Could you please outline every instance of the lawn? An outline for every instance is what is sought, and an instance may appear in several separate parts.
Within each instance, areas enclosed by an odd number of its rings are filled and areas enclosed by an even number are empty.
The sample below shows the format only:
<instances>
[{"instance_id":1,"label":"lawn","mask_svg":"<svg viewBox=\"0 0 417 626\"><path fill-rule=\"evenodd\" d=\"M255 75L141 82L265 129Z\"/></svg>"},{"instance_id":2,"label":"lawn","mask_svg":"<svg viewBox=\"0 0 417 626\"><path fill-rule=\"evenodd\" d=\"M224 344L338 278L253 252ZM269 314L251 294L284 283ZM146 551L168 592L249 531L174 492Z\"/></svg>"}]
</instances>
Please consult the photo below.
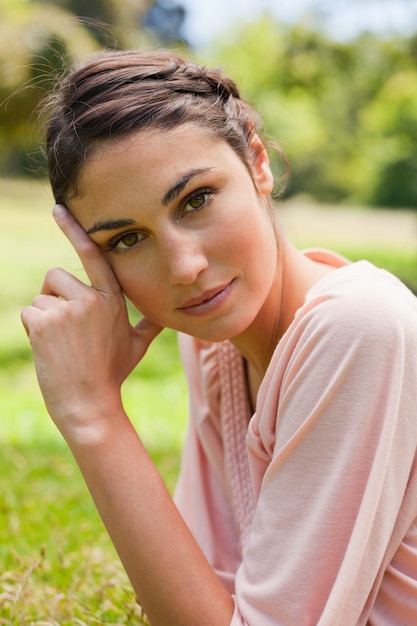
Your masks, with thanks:
<instances>
[{"instance_id":1,"label":"lawn","mask_svg":"<svg viewBox=\"0 0 417 626\"><path fill-rule=\"evenodd\" d=\"M62 265L81 278L83 273L78 260L50 216L52 201L46 184L0 180L0 268L2 297L0 315L0 396L1 400L0 465L0 624L38 626L108 624L144 624L129 584L95 510L76 466L45 412L34 374L28 341L20 323L19 312L38 291L45 271L50 265ZM364 257L392 270L417 290L415 213L396 214L316 207L303 203L290 203L279 214L290 234L299 246L322 245L334 248L353 259ZM145 360L125 383L123 393L127 410L171 490L175 483L185 426L187 399L173 332L165 331L154 342Z\"/></svg>"}]
</instances>

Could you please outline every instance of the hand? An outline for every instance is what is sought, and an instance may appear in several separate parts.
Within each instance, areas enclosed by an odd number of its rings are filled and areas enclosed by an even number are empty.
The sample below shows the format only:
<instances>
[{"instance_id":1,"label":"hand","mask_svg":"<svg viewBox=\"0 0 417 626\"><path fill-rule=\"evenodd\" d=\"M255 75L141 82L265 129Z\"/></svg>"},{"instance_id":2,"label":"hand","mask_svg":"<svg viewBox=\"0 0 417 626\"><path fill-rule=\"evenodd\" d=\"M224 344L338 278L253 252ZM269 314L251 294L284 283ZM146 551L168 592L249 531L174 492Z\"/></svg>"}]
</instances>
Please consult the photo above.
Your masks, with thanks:
<instances>
[{"instance_id":1,"label":"hand","mask_svg":"<svg viewBox=\"0 0 417 626\"><path fill-rule=\"evenodd\" d=\"M99 249L65 207L58 205L54 210L54 216L58 224L73 245L91 282L91 286L86 285L63 269L55 268L48 271L41 290L41 294L34 298L32 305L22 310L22 320L33 349L37 376L48 411L60 429L67 435L75 428L88 426L110 414L114 407L121 406L120 389L122 382L142 358L151 342L162 329L143 318L134 328L129 321L124 296L115 275Z\"/></svg>"}]
</instances>

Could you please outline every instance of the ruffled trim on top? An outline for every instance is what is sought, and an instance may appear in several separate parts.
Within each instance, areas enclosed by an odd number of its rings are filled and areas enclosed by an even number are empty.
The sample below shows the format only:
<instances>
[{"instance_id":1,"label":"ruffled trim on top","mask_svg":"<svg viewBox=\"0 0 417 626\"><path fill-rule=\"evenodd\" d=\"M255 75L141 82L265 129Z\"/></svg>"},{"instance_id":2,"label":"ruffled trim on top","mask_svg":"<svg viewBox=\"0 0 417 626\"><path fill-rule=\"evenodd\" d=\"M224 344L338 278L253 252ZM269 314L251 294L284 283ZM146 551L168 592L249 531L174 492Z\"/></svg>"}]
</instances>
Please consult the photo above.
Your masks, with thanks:
<instances>
[{"instance_id":1,"label":"ruffled trim on top","mask_svg":"<svg viewBox=\"0 0 417 626\"><path fill-rule=\"evenodd\" d=\"M237 533L241 549L249 533L255 507L251 483L246 442L248 425L251 415L243 358L237 349L228 341L211 344L185 335L179 338L186 356L189 352L189 342L193 343L196 371L188 371L188 375L196 376L200 380L202 395L199 402L200 411L193 417L200 441L211 461L213 467L224 486L231 504ZM188 362L190 370L194 364Z\"/></svg>"}]
</instances>

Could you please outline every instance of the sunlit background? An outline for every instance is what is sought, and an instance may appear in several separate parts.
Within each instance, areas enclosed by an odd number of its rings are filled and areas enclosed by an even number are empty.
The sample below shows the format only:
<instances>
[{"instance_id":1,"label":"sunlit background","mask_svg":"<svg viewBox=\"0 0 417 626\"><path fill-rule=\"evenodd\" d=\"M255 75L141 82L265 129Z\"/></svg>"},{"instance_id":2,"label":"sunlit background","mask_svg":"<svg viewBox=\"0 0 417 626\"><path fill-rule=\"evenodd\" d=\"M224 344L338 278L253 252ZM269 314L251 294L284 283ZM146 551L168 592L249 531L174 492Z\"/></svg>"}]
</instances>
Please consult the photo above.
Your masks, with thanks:
<instances>
[{"instance_id":1,"label":"sunlit background","mask_svg":"<svg viewBox=\"0 0 417 626\"><path fill-rule=\"evenodd\" d=\"M266 132L281 142L290 159L292 170L285 197L305 194L316 201L396 208L416 208L417 198L417 2L413 0L191 0L60 0L52 1L0 0L0 176L40 176L42 161L35 158L40 141L34 115L38 101L52 87L55 74L71 62L100 47L174 47L203 62L221 64L238 82L247 98L263 115Z\"/></svg>"},{"instance_id":2,"label":"sunlit background","mask_svg":"<svg viewBox=\"0 0 417 626\"><path fill-rule=\"evenodd\" d=\"M182 5L186 10L183 32L188 41L194 46L210 45L219 34L233 28L236 23L257 20L263 14L268 14L274 19L290 24L301 22L320 28L325 28L328 33L338 39L346 40L366 30L378 34L412 34L417 24L417 2L413 0L228 0L212 0L208 3L204 0L183 0Z\"/></svg>"}]
</instances>

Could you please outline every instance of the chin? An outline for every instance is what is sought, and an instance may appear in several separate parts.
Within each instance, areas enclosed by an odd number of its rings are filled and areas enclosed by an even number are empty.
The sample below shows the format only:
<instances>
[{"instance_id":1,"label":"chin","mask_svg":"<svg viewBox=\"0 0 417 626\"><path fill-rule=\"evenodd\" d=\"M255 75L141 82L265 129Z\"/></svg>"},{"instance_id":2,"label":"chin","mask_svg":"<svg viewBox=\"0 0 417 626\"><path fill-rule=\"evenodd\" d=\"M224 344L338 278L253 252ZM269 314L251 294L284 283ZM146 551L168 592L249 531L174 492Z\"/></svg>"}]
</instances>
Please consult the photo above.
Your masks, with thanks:
<instances>
[{"instance_id":1,"label":"chin","mask_svg":"<svg viewBox=\"0 0 417 626\"><path fill-rule=\"evenodd\" d=\"M198 328L193 329L187 328L177 329L181 332L183 332L203 341L213 343L217 343L228 340L232 340L244 334L250 329L255 318L248 315L247 314L243 320L241 316L238 320L222 319L214 320L206 325L202 325Z\"/></svg>"}]
</instances>

